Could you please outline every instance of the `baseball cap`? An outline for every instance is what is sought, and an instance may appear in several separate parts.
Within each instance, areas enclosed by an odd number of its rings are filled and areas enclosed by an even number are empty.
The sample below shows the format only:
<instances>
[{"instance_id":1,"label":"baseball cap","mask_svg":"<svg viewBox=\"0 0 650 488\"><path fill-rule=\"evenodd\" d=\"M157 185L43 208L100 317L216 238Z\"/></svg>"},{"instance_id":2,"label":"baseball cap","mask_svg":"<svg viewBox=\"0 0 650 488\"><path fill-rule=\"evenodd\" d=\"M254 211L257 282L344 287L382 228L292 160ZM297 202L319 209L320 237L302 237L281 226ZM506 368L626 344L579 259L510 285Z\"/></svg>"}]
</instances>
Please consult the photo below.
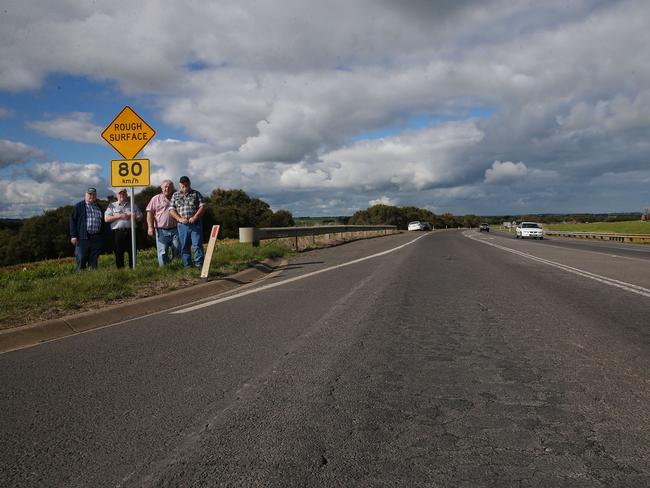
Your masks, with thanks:
<instances>
[{"instance_id":1,"label":"baseball cap","mask_svg":"<svg viewBox=\"0 0 650 488\"><path fill-rule=\"evenodd\" d=\"M90 188L87 188L86 193L91 194L96 194L96 188L92 187L88 187Z\"/></svg>"},{"instance_id":2,"label":"baseball cap","mask_svg":"<svg viewBox=\"0 0 650 488\"><path fill-rule=\"evenodd\" d=\"M178 181L181 183L190 183L190 181L189 177L185 176L181 176L180 180Z\"/></svg>"},{"instance_id":3,"label":"baseball cap","mask_svg":"<svg viewBox=\"0 0 650 488\"><path fill-rule=\"evenodd\" d=\"M121 189L118 193L118 194L121 193L127 193L127 189Z\"/></svg>"}]
</instances>

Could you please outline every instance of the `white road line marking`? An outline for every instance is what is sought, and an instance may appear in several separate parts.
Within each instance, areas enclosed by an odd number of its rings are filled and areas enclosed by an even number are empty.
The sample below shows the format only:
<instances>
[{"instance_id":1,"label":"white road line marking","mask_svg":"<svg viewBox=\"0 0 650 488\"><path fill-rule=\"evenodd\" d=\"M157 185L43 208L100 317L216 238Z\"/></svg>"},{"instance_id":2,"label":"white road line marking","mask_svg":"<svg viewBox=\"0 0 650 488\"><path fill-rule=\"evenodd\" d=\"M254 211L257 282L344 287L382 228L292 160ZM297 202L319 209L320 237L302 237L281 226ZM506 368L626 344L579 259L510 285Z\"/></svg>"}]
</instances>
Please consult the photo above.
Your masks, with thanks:
<instances>
[{"instance_id":1,"label":"white road line marking","mask_svg":"<svg viewBox=\"0 0 650 488\"><path fill-rule=\"evenodd\" d=\"M284 285L330 271L361 262L388 254L403 248L430 234L426 233L404 244L388 250L344 263L308 273L302 275L287 279L283 281L270 284L225 297L213 300L171 312L171 314L180 314L189 312L224 302Z\"/></svg>"},{"instance_id":2,"label":"white road line marking","mask_svg":"<svg viewBox=\"0 0 650 488\"><path fill-rule=\"evenodd\" d=\"M467 237L478 242L533 260L571 273L577 275L591 279L607 285L619 288L646 297L650 297L650 289L629 283L599 275L577 268L541 258L535 256L527 253L476 238L468 234L463 234Z\"/></svg>"},{"instance_id":3,"label":"white road line marking","mask_svg":"<svg viewBox=\"0 0 650 488\"><path fill-rule=\"evenodd\" d=\"M613 257L620 258L618 259L637 260L647 262L647 260L640 258L628 256L623 256L615 254L611 254L606 251L594 248L592 248L584 251L598 254L602 254ZM548 244L544 244L548 247L557 249L566 250L567 247ZM608 247L603 247L603 249L618 250L620 249Z\"/></svg>"}]
</instances>

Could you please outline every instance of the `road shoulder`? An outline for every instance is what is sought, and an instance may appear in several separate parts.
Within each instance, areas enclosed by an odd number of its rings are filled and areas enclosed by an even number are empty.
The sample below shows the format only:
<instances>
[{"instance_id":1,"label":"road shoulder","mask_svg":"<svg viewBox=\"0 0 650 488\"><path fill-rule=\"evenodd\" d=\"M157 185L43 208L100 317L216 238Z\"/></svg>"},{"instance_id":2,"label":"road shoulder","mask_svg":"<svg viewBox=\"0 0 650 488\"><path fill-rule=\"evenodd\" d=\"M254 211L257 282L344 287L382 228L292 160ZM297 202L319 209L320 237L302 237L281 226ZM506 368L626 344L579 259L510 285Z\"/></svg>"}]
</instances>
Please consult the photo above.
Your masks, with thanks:
<instances>
[{"instance_id":1,"label":"road shoulder","mask_svg":"<svg viewBox=\"0 0 650 488\"><path fill-rule=\"evenodd\" d=\"M9 352L94 329L104 327L190 303L194 301L216 296L236 289L264 278L277 268L288 264L285 258L266 260L236 274L159 295L139 299L116 305L109 306L96 310L75 314L0 331L0 353Z\"/></svg>"}]
</instances>

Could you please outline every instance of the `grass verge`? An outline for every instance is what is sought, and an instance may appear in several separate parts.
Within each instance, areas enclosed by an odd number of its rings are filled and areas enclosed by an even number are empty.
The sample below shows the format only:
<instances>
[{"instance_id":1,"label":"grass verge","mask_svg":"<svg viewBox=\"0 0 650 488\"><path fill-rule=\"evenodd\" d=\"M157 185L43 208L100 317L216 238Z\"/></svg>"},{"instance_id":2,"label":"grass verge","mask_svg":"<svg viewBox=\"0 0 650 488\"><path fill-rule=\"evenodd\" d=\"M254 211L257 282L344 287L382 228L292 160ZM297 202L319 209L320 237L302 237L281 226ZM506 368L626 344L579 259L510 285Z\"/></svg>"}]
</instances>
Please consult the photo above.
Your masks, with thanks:
<instances>
[{"instance_id":1,"label":"grass verge","mask_svg":"<svg viewBox=\"0 0 650 488\"><path fill-rule=\"evenodd\" d=\"M545 229L553 231L591 232L600 233L638 234L650 234L650 222L642 221L626 221L622 222L605 222L574 224L544 224Z\"/></svg>"},{"instance_id":2,"label":"grass verge","mask_svg":"<svg viewBox=\"0 0 650 488\"><path fill-rule=\"evenodd\" d=\"M199 269L184 269L178 259L163 268L158 266L155 248L139 251L136 269L116 269L113 255L101 255L98 269L77 272L73 258L33 263L0 269L0 330L58 317L77 311L84 311L108 304L113 304L137 298L156 295L202 282ZM249 267L251 263L269 258L279 257L292 253L289 249L274 243L265 244L255 247L232 240L219 241L211 261L210 276L225 276Z\"/></svg>"}]
</instances>

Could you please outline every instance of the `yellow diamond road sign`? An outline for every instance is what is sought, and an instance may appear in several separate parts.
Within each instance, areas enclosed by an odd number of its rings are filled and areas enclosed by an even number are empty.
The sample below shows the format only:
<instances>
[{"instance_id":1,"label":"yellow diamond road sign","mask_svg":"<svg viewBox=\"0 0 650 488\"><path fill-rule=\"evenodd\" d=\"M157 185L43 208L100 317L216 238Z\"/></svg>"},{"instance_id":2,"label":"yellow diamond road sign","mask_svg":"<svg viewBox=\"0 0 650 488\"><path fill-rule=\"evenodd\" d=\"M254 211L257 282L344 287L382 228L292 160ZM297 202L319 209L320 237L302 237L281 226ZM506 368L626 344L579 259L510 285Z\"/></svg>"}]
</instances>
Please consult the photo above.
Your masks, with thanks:
<instances>
[{"instance_id":1,"label":"yellow diamond road sign","mask_svg":"<svg viewBox=\"0 0 650 488\"><path fill-rule=\"evenodd\" d=\"M133 159L142 149L155 135L155 131L127 105L108 126L102 134L103 139L107 141L111 146L127 160Z\"/></svg>"}]
</instances>

